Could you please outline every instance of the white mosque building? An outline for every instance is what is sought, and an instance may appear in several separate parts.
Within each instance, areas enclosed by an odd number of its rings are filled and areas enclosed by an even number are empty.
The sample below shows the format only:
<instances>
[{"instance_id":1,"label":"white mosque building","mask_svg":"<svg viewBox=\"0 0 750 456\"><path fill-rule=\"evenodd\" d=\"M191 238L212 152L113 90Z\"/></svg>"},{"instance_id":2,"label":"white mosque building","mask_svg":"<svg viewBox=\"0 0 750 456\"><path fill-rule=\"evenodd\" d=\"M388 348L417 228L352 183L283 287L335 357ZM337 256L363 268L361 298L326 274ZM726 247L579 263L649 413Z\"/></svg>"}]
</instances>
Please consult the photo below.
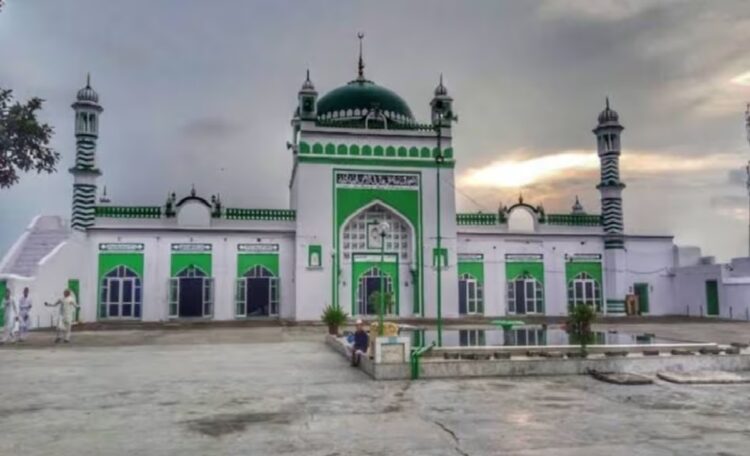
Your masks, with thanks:
<instances>
[{"instance_id":1,"label":"white mosque building","mask_svg":"<svg viewBox=\"0 0 750 456\"><path fill-rule=\"evenodd\" d=\"M57 216L38 216L0 262L0 289L10 287L15 294L28 285L36 303L54 298L66 287L73 290L81 304L80 319L85 322L276 319L300 321L318 320L326 305L341 306L349 315L367 317L376 313L371 296L383 286L393 299L388 311L392 318L488 316L527 315L564 316L572 304L588 303L603 315L624 315L627 295L638 295L640 313L652 315L680 314L728 316L721 265L702 264L698 250L676 248L671 235L627 235L622 205L625 188L618 169L623 129L618 114L607 104L594 123L593 136L601 162L600 182L594 182L601 195L601 214L585 212L576 199L570 213L548 213L542 205L519 201L494 213L456 213L454 167L465 151L453 150L453 100L441 79L430 102L431 118L420 123L402 96L366 78L361 56L357 76L349 82L320 97L308 75L297 95L298 105L291 119L289 206L285 208L225 207L218 196L191 191L143 206L121 206L100 198L99 177L109 171L97 167L97 139L102 106L89 80L73 102L77 158L69 171L73 176L72 216L69 225ZM35 323L43 327L51 321L43 306L35 306ZM746 318L748 300L732 308L733 318ZM701 277L697 281L682 273L685 267Z\"/></svg>"}]
</instances>

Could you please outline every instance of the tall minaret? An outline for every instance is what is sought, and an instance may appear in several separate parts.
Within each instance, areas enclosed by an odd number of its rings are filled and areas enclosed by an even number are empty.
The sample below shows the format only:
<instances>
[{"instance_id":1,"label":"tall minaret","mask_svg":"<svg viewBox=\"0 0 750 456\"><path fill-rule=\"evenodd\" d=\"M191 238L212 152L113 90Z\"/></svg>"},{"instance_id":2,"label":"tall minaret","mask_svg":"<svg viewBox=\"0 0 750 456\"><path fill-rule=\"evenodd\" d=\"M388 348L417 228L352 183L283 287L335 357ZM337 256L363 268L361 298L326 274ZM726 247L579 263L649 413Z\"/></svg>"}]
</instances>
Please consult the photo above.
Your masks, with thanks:
<instances>
[{"instance_id":1,"label":"tall minaret","mask_svg":"<svg viewBox=\"0 0 750 456\"><path fill-rule=\"evenodd\" d=\"M75 114L76 157L75 164L69 171L74 177L71 227L77 231L84 231L95 223L95 205L97 189L96 180L101 173L96 166L96 144L98 136L98 118L103 109L98 102L99 96L90 86L90 76L87 76L87 82L85 87L78 91L76 102L72 104Z\"/></svg>"},{"instance_id":2,"label":"tall minaret","mask_svg":"<svg viewBox=\"0 0 750 456\"><path fill-rule=\"evenodd\" d=\"M597 187L601 195L601 202L602 222L605 235L604 239L605 253L604 263L605 269L605 290L608 308L619 308L627 293L626 274L626 261L623 228L622 191L626 186L620 181L619 164L619 158L621 153L620 136L624 127L620 125L618 113L610 108L608 97L605 108L598 117L598 126L592 131L597 137L597 149L601 165L601 180Z\"/></svg>"}]
</instances>

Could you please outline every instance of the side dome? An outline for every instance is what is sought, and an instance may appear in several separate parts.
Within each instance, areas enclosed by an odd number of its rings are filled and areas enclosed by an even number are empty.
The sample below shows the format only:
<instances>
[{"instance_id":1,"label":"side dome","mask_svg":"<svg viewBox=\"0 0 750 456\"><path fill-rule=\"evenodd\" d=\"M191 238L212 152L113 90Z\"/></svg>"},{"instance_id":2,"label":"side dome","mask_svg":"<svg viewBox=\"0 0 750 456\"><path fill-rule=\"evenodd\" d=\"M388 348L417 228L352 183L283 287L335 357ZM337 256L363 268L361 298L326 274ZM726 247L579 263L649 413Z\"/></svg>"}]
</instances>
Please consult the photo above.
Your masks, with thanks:
<instances>
[{"instance_id":1,"label":"side dome","mask_svg":"<svg viewBox=\"0 0 750 456\"><path fill-rule=\"evenodd\" d=\"M616 123L619 121L619 117L618 113L610 108L609 100L607 96L605 109L599 114L598 119L599 124L612 123Z\"/></svg>"},{"instance_id":2,"label":"side dome","mask_svg":"<svg viewBox=\"0 0 750 456\"><path fill-rule=\"evenodd\" d=\"M364 79L356 79L343 86L332 90L319 99L317 103L317 110L319 117L326 119L359 118L366 115L371 111L377 109L390 120L402 123L414 121L414 117L408 105L401 97L391 90Z\"/></svg>"}]
</instances>

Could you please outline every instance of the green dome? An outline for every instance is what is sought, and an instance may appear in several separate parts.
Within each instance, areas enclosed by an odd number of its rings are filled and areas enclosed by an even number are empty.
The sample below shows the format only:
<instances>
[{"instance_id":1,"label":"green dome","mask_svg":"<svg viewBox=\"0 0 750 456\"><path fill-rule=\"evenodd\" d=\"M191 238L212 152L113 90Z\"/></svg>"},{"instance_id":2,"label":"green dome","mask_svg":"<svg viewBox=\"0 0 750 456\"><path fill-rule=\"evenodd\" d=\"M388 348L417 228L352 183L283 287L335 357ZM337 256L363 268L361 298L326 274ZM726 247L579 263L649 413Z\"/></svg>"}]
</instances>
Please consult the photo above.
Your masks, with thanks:
<instances>
[{"instance_id":1,"label":"green dome","mask_svg":"<svg viewBox=\"0 0 750 456\"><path fill-rule=\"evenodd\" d=\"M413 121L414 117L407 103L396 93L384 87L379 86L371 81L363 79L357 79L344 86L335 89L320 98L317 103L317 112L320 117L350 117L363 114L376 107L389 118L404 121ZM360 110L356 115L354 110Z\"/></svg>"}]
</instances>

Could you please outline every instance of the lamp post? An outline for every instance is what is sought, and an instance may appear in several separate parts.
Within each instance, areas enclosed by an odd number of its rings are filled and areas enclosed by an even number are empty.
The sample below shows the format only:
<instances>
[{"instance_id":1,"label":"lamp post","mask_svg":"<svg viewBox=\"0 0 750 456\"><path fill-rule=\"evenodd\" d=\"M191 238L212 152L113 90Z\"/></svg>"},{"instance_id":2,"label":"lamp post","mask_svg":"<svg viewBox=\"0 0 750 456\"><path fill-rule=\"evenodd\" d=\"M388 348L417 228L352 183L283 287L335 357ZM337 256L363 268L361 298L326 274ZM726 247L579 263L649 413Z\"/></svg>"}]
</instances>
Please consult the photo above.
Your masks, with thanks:
<instances>
[{"instance_id":1,"label":"lamp post","mask_svg":"<svg viewBox=\"0 0 750 456\"><path fill-rule=\"evenodd\" d=\"M381 241L380 277L379 314L379 319L378 332L379 336L383 336L384 332L384 319L385 289L384 256L385 244L385 240L389 230L389 224L386 222L381 222L379 226Z\"/></svg>"},{"instance_id":2,"label":"lamp post","mask_svg":"<svg viewBox=\"0 0 750 456\"><path fill-rule=\"evenodd\" d=\"M444 162L441 145L442 135L442 126L443 112L437 113L437 124L435 125L437 137L437 149L435 157L436 169L436 185L437 223L436 227L437 233L437 258L436 262L437 284L437 346L442 348L442 254L441 231L441 201L440 170Z\"/></svg>"}]
</instances>

